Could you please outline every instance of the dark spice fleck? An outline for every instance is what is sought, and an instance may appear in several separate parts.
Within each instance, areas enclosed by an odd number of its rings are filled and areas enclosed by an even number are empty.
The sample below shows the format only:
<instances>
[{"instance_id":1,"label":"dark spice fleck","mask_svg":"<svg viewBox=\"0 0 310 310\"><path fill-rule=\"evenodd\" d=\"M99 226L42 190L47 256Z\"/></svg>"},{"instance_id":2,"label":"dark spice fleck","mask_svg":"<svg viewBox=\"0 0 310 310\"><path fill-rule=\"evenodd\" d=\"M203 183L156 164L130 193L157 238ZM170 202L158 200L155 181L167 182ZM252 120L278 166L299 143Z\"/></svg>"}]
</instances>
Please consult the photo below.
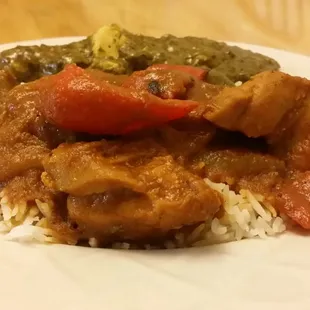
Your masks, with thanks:
<instances>
[{"instance_id":1,"label":"dark spice fleck","mask_svg":"<svg viewBox=\"0 0 310 310\"><path fill-rule=\"evenodd\" d=\"M154 95L158 96L161 92L161 87L159 82L155 80L151 81L148 85L148 88L149 92L153 94Z\"/></svg>"}]
</instances>

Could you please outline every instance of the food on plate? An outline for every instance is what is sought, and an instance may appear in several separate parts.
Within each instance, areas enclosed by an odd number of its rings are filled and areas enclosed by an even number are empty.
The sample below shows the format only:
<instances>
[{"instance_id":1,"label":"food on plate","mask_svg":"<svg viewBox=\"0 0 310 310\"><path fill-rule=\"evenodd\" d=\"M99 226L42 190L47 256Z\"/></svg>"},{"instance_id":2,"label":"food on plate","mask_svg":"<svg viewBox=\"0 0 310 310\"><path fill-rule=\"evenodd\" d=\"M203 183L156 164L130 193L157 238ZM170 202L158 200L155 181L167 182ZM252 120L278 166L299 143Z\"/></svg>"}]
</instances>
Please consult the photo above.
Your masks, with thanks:
<instances>
[{"instance_id":1,"label":"food on plate","mask_svg":"<svg viewBox=\"0 0 310 310\"><path fill-rule=\"evenodd\" d=\"M239 131L250 137L265 137L270 147L271 152L286 160L287 165L292 169L304 170L308 170L310 166L308 159L310 155L309 134L310 110L310 104L309 91L310 81L304 78L294 77L281 72L264 72L257 75L250 81L238 87L229 89L227 88L213 98L209 108L204 115L209 121L222 128L233 131Z\"/></svg>"},{"instance_id":2,"label":"food on plate","mask_svg":"<svg viewBox=\"0 0 310 310\"><path fill-rule=\"evenodd\" d=\"M127 143L109 142L103 140L99 142L64 144L58 147L44 163L45 174L43 182L54 191L60 191L68 193L67 207L68 217L77 227L73 232L71 228L64 228L64 219L57 219L58 211L51 209L46 215L48 221L50 217L54 229L67 236L71 233L74 241L81 238L103 240L114 238L121 240L153 239L159 236L163 236L173 229L197 223L203 219L212 218L219 208L221 203L221 198L219 194L211 189L201 178L188 171L154 141L142 140ZM76 169L72 170L72 164L76 165Z\"/></svg>"},{"instance_id":3,"label":"food on plate","mask_svg":"<svg viewBox=\"0 0 310 310\"><path fill-rule=\"evenodd\" d=\"M210 83L215 84L233 85L235 82L246 81L257 73L268 70L276 70L280 67L276 61L266 56L220 42L204 38L188 37L180 38L170 35L166 35L158 38L130 33L116 25L109 25L101 28L94 34L80 41L61 46L49 46L45 45L35 46L20 46L0 53L0 69L8 66L20 82L30 81L49 74L54 74L62 70L66 64L74 63L83 68L95 68L115 74L129 74L134 71L143 70L154 64L162 64L187 65L202 68L207 70L206 80Z\"/></svg>"},{"instance_id":4,"label":"food on plate","mask_svg":"<svg viewBox=\"0 0 310 310\"><path fill-rule=\"evenodd\" d=\"M33 87L40 92L40 102L38 105L38 109L47 120L60 127L69 129L80 132L87 132L93 134L124 134L136 130L162 124L185 116L199 105L196 102L188 100L162 99L155 95L153 90L150 92L130 87L122 87L100 79L100 80L75 65L68 65L62 72L57 75L42 79L36 83L33 83ZM180 81L184 90L185 91L192 79L188 78ZM118 114L117 118L113 117Z\"/></svg>"},{"instance_id":5,"label":"food on plate","mask_svg":"<svg viewBox=\"0 0 310 310\"><path fill-rule=\"evenodd\" d=\"M68 64L43 77L32 75L33 81L22 83L10 63L0 73L0 148L2 155L0 159L0 229L9 240L34 240L45 242L120 248L174 248L206 245L256 237L274 236L294 225L310 230L310 180L308 159L309 155L309 104L310 81L274 70L257 73L239 86L209 84L207 78L213 67L195 67L181 61L174 63L169 57L160 64L152 60L143 66L116 74L97 69L89 64L83 68L78 64ZM135 36L112 25L77 45L100 38L101 46L94 45L103 62L106 47L111 43L111 54L119 56L122 46L110 38L133 42L165 42L169 38L179 44L199 48L203 39L177 39L170 37L159 39ZM128 58L113 58L114 66ZM230 66L235 65L226 59L219 58Z\"/></svg>"},{"instance_id":6,"label":"food on plate","mask_svg":"<svg viewBox=\"0 0 310 310\"><path fill-rule=\"evenodd\" d=\"M290 179L286 180L283 185L278 191L277 208L286 214L296 222L302 227L306 229L310 229L309 213L310 205L309 194L310 180L310 176L309 171L306 172L293 174Z\"/></svg>"}]
</instances>

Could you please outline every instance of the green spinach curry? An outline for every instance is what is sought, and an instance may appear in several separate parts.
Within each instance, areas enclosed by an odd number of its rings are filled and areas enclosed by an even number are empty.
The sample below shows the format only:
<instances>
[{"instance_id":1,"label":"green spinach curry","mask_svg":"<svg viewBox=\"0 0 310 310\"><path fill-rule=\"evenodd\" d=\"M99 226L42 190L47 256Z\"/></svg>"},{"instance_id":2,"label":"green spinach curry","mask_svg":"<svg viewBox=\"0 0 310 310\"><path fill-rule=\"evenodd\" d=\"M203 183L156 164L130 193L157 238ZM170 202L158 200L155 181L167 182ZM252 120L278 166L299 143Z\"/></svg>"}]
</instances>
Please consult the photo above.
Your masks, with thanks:
<instances>
[{"instance_id":1,"label":"green spinach curry","mask_svg":"<svg viewBox=\"0 0 310 310\"><path fill-rule=\"evenodd\" d=\"M280 67L276 61L263 55L205 38L189 37L178 38L172 35L165 35L158 38L130 33L116 25L103 26L94 34L81 41L61 46L49 46L45 45L35 46L19 46L0 53L0 68L9 67L20 83L33 80L45 75L54 74L62 70L65 64L74 63L83 68L95 68L116 74L129 74L135 71L144 69L153 64L162 63L197 66L208 70L207 82L214 84L231 85L238 81L244 82L257 73L268 70L276 70Z\"/></svg>"}]
</instances>

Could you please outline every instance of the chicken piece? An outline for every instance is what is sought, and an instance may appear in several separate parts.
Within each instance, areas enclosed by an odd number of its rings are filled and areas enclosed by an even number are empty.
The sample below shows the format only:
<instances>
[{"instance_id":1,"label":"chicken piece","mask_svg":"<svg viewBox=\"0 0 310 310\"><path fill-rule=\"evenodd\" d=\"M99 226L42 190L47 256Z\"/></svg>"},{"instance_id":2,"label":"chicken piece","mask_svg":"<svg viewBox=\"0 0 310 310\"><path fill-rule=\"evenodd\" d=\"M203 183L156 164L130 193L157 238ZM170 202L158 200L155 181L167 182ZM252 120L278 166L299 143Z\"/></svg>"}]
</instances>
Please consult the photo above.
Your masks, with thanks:
<instances>
[{"instance_id":1,"label":"chicken piece","mask_svg":"<svg viewBox=\"0 0 310 310\"><path fill-rule=\"evenodd\" d=\"M238 87L232 88L225 88L216 96L210 100L209 105L204 115L206 119L218 126L231 131L240 131L249 137L255 137L266 136L272 133L286 114L291 111L302 107L309 93L310 87L310 81L297 77L293 77L285 73L274 71L259 73L249 81Z\"/></svg>"},{"instance_id":2,"label":"chicken piece","mask_svg":"<svg viewBox=\"0 0 310 310\"><path fill-rule=\"evenodd\" d=\"M209 84L198 80L195 80L193 87L188 90L187 95L187 99L195 101L199 103L198 107L189 113L189 117L195 119L205 119L204 117L204 113L209 110L211 100L223 91L224 87L222 86Z\"/></svg>"},{"instance_id":3,"label":"chicken piece","mask_svg":"<svg viewBox=\"0 0 310 310\"><path fill-rule=\"evenodd\" d=\"M202 152L195 160L194 170L202 169L202 175L214 182L230 184L229 185L238 192L241 189L248 189L255 193L264 195L267 198L273 198L272 192L276 185L282 182L282 179L285 174L285 166L284 162L272 156L239 149L210 149Z\"/></svg>"},{"instance_id":4,"label":"chicken piece","mask_svg":"<svg viewBox=\"0 0 310 310\"><path fill-rule=\"evenodd\" d=\"M31 85L23 84L15 87L6 94L4 98L2 119L0 129L0 150L1 154L0 165L0 181L6 181L13 177L18 175L29 169L38 168L43 168L42 163L43 158L48 154L50 147L54 147L64 141L74 140L75 135L70 132L60 130L49 124L45 120L36 109L36 102L38 99L38 92L32 89ZM1 73L0 75L0 85L1 83ZM9 88L8 84L6 87Z\"/></svg>"},{"instance_id":5,"label":"chicken piece","mask_svg":"<svg viewBox=\"0 0 310 310\"><path fill-rule=\"evenodd\" d=\"M69 240L94 237L104 241L115 238L121 240L129 239L134 240L163 235L169 231L183 226L202 222L215 214L221 205L221 200L218 194L210 188L202 179L188 171L167 154L166 150L154 141L145 139L136 141L130 139L116 142L108 141L62 145L43 161L46 172L42 179L45 185L56 191L62 191L69 194L67 205L67 215L63 218L57 214L59 209L52 209L46 215L52 225L60 235L68 236Z\"/></svg>"},{"instance_id":6,"label":"chicken piece","mask_svg":"<svg viewBox=\"0 0 310 310\"><path fill-rule=\"evenodd\" d=\"M5 98L7 94L17 83L16 79L13 76L9 71L5 70L1 70L0 73L0 123L2 123L6 108L5 102L6 102Z\"/></svg>"},{"instance_id":7,"label":"chicken piece","mask_svg":"<svg viewBox=\"0 0 310 310\"><path fill-rule=\"evenodd\" d=\"M114 240L142 240L148 238L154 238L163 236L170 231L188 225L197 224L213 217L221 205L221 200L218 193L209 188L203 180L187 171L176 163L169 155L162 157L156 157L146 165L139 168L137 177L145 186L145 193L139 193L123 188L111 190L104 193L81 197L69 196L67 205L69 220L76 225L79 233L84 238L94 237L103 242Z\"/></svg>"},{"instance_id":8,"label":"chicken piece","mask_svg":"<svg viewBox=\"0 0 310 310\"><path fill-rule=\"evenodd\" d=\"M42 161L44 157L48 154L48 149L46 148L44 143L34 136L24 132L20 132L10 129L6 127L8 131L4 131L2 127L0 130L0 150L1 154L0 161L0 182L6 181L13 177L14 177L27 170L33 168L42 168Z\"/></svg>"},{"instance_id":9,"label":"chicken piece","mask_svg":"<svg viewBox=\"0 0 310 310\"><path fill-rule=\"evenodd\" d=\"M5 94L15 86L17 85L17 82L15 78L11 73L10 71L6 70L0 70L0 99L4 93Z\"/></svg>"},{"instance_id":10,"label":"chicken piece","mask_svg":"<svg viewBox=\"0 0 310 310\"><path fill-rule=\"evenodd\" d=\"M42 169L29 169L24 172L13 178L5 184L5 195L8 199L9 202L13 205L28 202L32 202L32 204L35 200L48 201L52 201L54 197L53 192L48 189L41 181Z\"/></svg>"},{"instance_id":11,"label":"chicken piece","mask_svg":"<svg viewBox=\"0 0 310 310\"><path fill-rule=\"evenodd\" d=\"M216 130L214 126L210 123L205 120L201 119L195 119L191 117L172 122L169 127L167 126L160 128L156 131L159 143L163 145L176 160L183 165L186 165L190 163L195 155L197 155L200 151L204 149L213 138L215 134Z\"/></svg>"},{"instance_id":12,"label":"chicken piece","mask_svg":"<svg viewBox=\"0 0 310 310\"><path fill-rule=\"evenodd\" d=\"M31 106L33 95L32 93L24 92L24 86L20 85L11 90L6 96L5 109L0 130L0 150L1 154L0 163L0 181L6 181L29 169L42 167L42 159L48 152L45 143L28 132L31 126L32 121L36 118L35 111Z\"/></svg>"},{"instance_id":13,"label":"chicken piece","mask_svg":"<svg viewBox=\"0 0 310 310\"><path fill-rule=\"evenodd\" d=\"M275 193L275 189L282 183L284 179L282 173L278 171L271 171L269 172L263 172L259 174L247 175L243 176L237 183L235 188L238 193L241 189L246 189L250 191L255 194L259 194L263 196L265 200L269 202L273 206L275 205L276 197Z\"/></svg>"},{"instance_id":14,"label":"chicken piece","mask_svg":"<svg viewBox=\"0 0 310 310\"><path fill-rule=\"evenodd\" d=\"M62 144L49 155L44 161L44 168L46 172L42 180L48 186L75 196L81 196L104 192L111 189L120 187L129 188L135 191L140 192L144 190L144 186L138 179L134 167L150 160L157 155L166 151L156 143L151 140L144 140L130 143L122 142L110 142L103 140L98 142L67 144Z\"/></svg>"},{"instance_id":15,"label":"chicken piece","mask_svg":"<svg viewBox=\"0 0 310 310\"><path fill-rule=\"evenodd\" d=\"M285 171L285 166L284 162L272 156L253 152L243 149L212 149L203 151L195 160L197 162L203 162L205 170L206 176L215 182L234 184L242 177L249 175L257 175L262 173L275 172L281 172L282 175Z\"/></svg>"},{"instance_id":16,"label":"chicken piece","mask_svg":"<svg viewBox=\"0 0 310 310\"><path fill-rule=\"evenodd\" d=\"M15 87L8 93L5 99L5 103L6 113L4 118L5 120L4 125L17 129L21 132L26 132L37 137L38 139L42 141L50 148L56 147L63 142L71 142L75 140L75 134L71 131L60 129L47 122L46 120L37 109L38 101L40 101L40 93L34 88L32 82L27 84L22 84ZM5 127L2 131L6 131Z\"/></svg>"},{"instance_id":17,"label":"chicken piece","mask_svg":"<svg viewBox=\"0 0 310 310\"><path fill-rule=\"evenodd\" d=\"M267 137L267 140L270 145L270 151L277 156L285 159L289 168L293 170L305 171L310 170L310 160L309 162L310 154L310 95L305 101L303 106L295 109L287 113L287 114L278 125L272 134Z\"/></svg>"},{"instance_id":18,"label":"chicken piece","mask_svg":"<svg viewBox=\"0 0 310 310\"><path fill-rule=\"evenodd\" d=\"M285 160L289 168L305 171L310 169L310 162L308 159L310 155L310 81L302 78L292 76L279 72L265 72L256 76L250 81L239 87L233 88L226 88L211 100L204 115L208 120L221 127L230 130L239 131L250 137L257 137L264 136L270 146L270 149L273 154Z\"/></svg>"}]
</instances>

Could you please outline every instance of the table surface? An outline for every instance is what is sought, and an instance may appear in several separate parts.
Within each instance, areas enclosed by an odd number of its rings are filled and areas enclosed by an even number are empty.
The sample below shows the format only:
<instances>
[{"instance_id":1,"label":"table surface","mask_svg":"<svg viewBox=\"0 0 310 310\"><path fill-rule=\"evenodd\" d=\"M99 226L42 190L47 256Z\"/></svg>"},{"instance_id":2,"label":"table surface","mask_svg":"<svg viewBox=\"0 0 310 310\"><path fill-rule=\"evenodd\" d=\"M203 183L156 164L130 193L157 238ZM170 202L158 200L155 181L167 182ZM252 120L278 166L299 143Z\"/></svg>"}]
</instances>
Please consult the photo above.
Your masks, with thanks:
<instances>
[{"instance_id":1,"label":"table surface","mask_svg":"<svg viewBox=\"0 0 310 310\"><path fill-rule=\"evenodd\" d=\"M181 36L186 35L204 36L216 39L243 42L268 46L289 50L306 54L310 54L310 19L306 12L310 12L310 0L158 0L154 1L148 0L46 0L42 1L34 0L0 0L0 43L51 37L83 35L88 35L104 24L117 23L131 31L152 35L158 35L169 33Z\"/></svg>"}]
</instances>

